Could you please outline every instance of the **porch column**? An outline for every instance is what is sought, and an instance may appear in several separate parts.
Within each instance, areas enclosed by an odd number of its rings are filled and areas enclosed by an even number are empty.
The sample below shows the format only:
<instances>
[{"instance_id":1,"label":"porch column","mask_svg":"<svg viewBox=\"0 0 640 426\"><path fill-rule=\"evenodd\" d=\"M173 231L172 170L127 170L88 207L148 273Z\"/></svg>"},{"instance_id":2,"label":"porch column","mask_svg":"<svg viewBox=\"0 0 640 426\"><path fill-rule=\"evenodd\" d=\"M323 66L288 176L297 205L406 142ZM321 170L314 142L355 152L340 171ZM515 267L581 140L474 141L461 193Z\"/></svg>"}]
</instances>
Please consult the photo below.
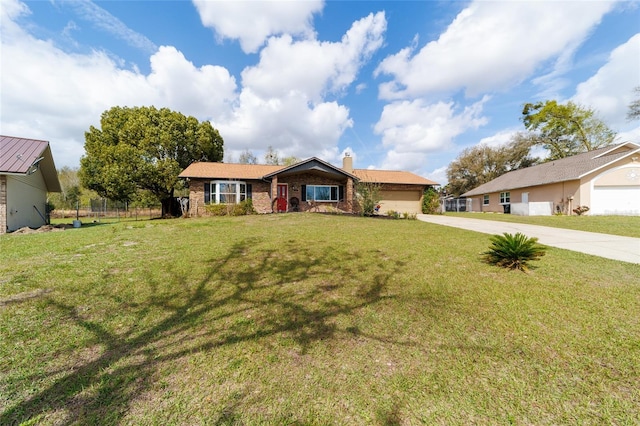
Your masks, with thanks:
<instances>
[{"instance_id":1,"label":"porch column","mask_svg":"<svg viewBox=\"0 0 640 426\"><path fill-rule=\"evenodd\" d=\"M277 212L277 199L278 191L277 193L278 178L276 174L272 179L271 186L271 207L272 213Z\"/></svg>"},{"instance_id":2,"label":"porch column","mask_svg":"<svg viewBox=\"0 0 640 426\"><path fill-rule=\"evenodd\" d=\"M346 190L345 199L346 197L346 209L348 213L353 213L353 209L354 189L354 183L352 178L348 177L347 179Z\"/></svg>"}]
</instances>

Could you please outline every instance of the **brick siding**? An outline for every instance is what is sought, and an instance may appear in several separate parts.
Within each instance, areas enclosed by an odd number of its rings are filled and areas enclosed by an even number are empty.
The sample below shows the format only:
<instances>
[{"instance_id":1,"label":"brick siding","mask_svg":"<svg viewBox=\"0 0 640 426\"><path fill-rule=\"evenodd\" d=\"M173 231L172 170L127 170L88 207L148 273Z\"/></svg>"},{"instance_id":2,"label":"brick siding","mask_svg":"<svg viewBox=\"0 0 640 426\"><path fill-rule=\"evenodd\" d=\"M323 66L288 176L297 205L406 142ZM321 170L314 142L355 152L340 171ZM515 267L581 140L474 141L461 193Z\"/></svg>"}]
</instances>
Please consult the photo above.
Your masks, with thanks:
<instances>
[{"instance_id":1,"label":"brick siding","mask_svg":"<svg viewBox=\"0 0 640 426\"><path fill-rule=\"evenodd\" d=\"M204 195L204 186L205 182L210 182L216 179L191 179L189 183L189 207L191 216L208 216L205 206ZM254 207L258 213L270 213L271 211L270 183L261 181L249 181L242 181L252 185L252 199Z\"/></svg>"},{"instance_id":2,"label":"brick siding","mask_svg":"<svg viewBox=\"0 0 640 426\"><path fill-rule=\"evenodd\" d=\"M288 184L288 198L296 197L299 201L299 211L324 211L330 208L351 212L353 207L354 187L352 180L344 181L338 181L325 178L309 173L305 173L284 177L280 176L274 177L273 182L255 181L248 180L247 183L252 185L252 194L253 206L258 213L272 213L275 207L272 203L271 193L276 193L277 184ZM345 200L341 203L334 202L308 203L302 201L302 185L345 185ZM190 216L207 216L204 200L204 183L216 179L190 179L189 186Z\"/></svg>"}]
</instances>

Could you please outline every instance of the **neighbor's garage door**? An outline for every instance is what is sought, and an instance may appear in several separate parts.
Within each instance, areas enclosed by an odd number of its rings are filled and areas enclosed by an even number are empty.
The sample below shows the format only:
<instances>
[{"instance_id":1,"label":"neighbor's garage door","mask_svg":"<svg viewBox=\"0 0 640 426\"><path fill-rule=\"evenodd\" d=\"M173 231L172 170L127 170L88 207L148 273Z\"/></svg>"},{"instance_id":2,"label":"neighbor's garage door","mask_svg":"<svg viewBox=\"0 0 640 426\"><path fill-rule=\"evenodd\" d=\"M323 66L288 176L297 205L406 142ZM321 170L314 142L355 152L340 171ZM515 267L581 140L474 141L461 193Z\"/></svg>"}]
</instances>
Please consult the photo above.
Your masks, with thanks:
<instances>
[{"instance_id":1,"label":"neighbor's garage door","mask_svg":"<svg viewBox=\"0 0 640 426\"><path fill-rule=\"evenodd\" d=\"M381 191L381 202L380 200L381 207L380 212L385 213L391 210L402 213L406 212L409 213L421 213L421 204L420 200L422 195L422 191L391 191Z\"/></svg>"},{"instance_id":2,"label":"neighbor's garage door","mask_svg":"<svg viewBox=\"0 0 640 426\"><path fill-rule=\"evenodd\" d=\"M598 215L640 215L640 186L628 186L608 187L603 186L601 187L595 187L592 194L592 205L589 214Z\"/></svg>"}]
</instances>

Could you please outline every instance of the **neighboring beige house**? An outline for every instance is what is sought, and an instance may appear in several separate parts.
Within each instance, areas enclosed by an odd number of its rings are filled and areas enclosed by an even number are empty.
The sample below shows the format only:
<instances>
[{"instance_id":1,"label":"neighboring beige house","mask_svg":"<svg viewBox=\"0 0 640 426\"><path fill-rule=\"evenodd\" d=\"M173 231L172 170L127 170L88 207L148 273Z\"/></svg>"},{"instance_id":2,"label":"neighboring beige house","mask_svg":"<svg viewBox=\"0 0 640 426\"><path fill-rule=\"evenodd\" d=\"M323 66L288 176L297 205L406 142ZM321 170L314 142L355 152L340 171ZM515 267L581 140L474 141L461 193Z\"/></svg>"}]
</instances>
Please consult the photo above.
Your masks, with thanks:
<instances>
[{"instance_id":1,"label":"neighboring beige house","mask_svg":"<svg viewBox=\"0 0 640 426\"><path fill-rule=\"evenodd\" d=\"M572 211L581 205L589 207L588 215L640 215L640 145L630 142L626 142L507 173L462 195L472 199L472 212L507 212L520 215L550 215L556 212L567 214L576 214Z\"/></svg>"},{"instance_id":2,"label":"neighboring beige house","mask_svg":"<svg viewBox=\"0 0 640 426\"><path fill-rule=\"evenodd\" d=\"M61 188L48 141L20 138L0 135L0 234L13 231L25 227L37 228L47 223L47 214L46 205L48 192L61 192Z\"/></svg>"},{"instance_id":3,"label":"neighboring beige house","mask_svg":"<svg viewBox=\"0 0 640 426\"><path fill-rule=\"evenodd\" d=\"M324 161L314 157L289 166L256 165L204 162L193 163L179 175L188 180L190 213L194 215L206 215L205 206L209 204L231 204L240 202L247 198L251 198L255 209L260 213L303 211L325 211L333 209L349 213L355 212L358 208L356 192L358 182L378 184L381 190L380 214L392 210L404 213L421 213L423 191L428 187L438 184L409 172L399 171L361 170L352 168L352 158L347 156L343 161L343 168L336 167Z\"/></svg>"}]
</instances>

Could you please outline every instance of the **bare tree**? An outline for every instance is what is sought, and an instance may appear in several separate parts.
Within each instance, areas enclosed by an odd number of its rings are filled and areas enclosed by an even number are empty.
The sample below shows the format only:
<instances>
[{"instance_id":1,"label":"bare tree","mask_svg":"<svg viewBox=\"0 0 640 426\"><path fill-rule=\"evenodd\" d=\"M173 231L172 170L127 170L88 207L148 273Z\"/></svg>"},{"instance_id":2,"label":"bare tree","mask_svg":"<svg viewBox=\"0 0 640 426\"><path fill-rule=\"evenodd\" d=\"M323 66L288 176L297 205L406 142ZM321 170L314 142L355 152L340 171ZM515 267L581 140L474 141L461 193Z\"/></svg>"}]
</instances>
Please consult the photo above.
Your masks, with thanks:
<instances>
[{"instance_id":1,"label":"bare tree","mask_svg":"<svg viewBox=\"0 0 640 426\"><path fill-rule=\"evenodd\" d=\"M629 109L627 114L627 118L629 121L636 120L640 119L640 86L633 88L636 95L636 99L632 101L629 105Z\"/></svg>"},{"instance_id":2,"label":"bare tree","mask_svg":"<svg viewBox=\"0 0 640 426\"><path fill-rule=\"evenodd\" d=\"M447 168L448 190L453 195L458 196L507 172L531 166L537 163L539 160L530 156L531 147L538 142L537 136L526 133L516 133L507 145L495 148L483 144L465 149Z\"/></svg>"},{"instance_id":3,"label":"bare tree","mask_svg":"<svg viewBox=\"0 0 640 426\"><path fill-rule=\"evenodd\" d=\"M250 150L246 149L240 154L238 162L241 164L256 164L258 163L257 158Z\"/></svg>"},{"instance_id":4,"label":"bare tree","mask_svg":"<svg viewBox=\"0 0 640 426\"><path fill-rule=\"evenodd\" d=\"M280 160L279 156L278 151L274 149L271 145L269 145L266 152L264 156L265 164L270 165L278 165L280 164Z\"/></svg>"}]
</instances>

